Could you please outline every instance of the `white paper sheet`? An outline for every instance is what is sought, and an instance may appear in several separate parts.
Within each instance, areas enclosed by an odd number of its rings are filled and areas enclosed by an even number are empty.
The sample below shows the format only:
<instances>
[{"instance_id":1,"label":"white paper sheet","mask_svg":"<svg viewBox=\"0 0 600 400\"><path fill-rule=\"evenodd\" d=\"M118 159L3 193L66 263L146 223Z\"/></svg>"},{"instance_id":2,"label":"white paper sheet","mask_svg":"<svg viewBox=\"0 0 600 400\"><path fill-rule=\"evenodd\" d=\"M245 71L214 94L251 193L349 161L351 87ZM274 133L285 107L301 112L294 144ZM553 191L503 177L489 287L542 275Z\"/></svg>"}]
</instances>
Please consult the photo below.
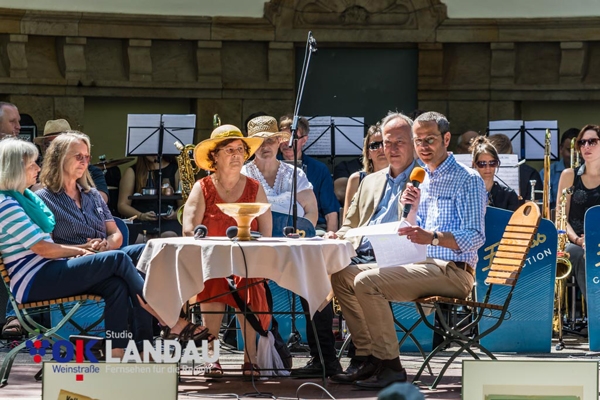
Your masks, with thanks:
<instances>
[{"instance_id":1,"label":"white paper sheet","mask_svg":"<svg viewBox=\"0 0 600 400\"><path fill-rule=\"evenodd\" d=\"M378 267L382 268L408 264L425 261L427 245L423 245L415 244L408 240L406 236L400 236L397 232L401 226L410 226L406 221L400 221L367 226L351 229L346 233L345 237L354 236L367 236L373 248Z\"/></svg>"}]
</instances>

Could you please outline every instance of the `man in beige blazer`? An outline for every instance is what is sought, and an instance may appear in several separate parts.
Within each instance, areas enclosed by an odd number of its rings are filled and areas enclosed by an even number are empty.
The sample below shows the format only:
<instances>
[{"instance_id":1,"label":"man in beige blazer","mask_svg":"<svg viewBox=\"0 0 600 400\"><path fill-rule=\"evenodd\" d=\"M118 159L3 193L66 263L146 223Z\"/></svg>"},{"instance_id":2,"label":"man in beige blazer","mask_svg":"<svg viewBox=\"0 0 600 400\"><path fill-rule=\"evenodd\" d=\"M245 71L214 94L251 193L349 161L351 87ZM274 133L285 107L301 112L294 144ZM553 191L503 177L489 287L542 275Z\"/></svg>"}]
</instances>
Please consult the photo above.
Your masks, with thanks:
<instances>
[{"instance_id":1,"label":"man in beige blazer","mask_svg":"<svg viewBox=\"0 0 600 400\"><path fill-rule=\"evenodd\" d=\"M381 125L385 155L389 162L389 168L367 175L362 181L353 199L341 228L336 232L328 232L325 237L344 239L347 231L352 228L388 222L397 221L401 218L402 208L399 201L413 168L417 165L415 160L411 129L413 121L408 117L399 113L391 113L382 120ZM334 375L330 378L337 383L352 383L358 379L366 379L375 373L379 365L369 362L370 351L367 344L370 339L368 330L356 323L350 328L353 340L357 346L357 354L352 357L350 365L343 374ZM353 258L353 264L367 264L375 262L372 247L366 238L360 237L351 237L347 239L352 242L357 253L357 257ZM342 312L350 314L351 310L345 309L342 303Z\"/></svg>"}]
</instances>

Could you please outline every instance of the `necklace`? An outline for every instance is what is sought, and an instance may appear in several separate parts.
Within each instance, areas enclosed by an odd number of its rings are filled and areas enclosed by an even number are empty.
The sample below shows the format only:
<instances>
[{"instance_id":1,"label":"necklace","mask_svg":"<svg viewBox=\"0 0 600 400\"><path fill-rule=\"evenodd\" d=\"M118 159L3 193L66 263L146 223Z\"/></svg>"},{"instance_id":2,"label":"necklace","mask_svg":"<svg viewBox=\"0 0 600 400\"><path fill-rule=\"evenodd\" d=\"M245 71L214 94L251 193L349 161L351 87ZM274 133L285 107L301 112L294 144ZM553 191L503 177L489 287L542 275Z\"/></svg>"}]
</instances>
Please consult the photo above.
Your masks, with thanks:
<instances>
[{"instance_id":1,"label":"necklace","mask_svg":"<svg viewBox=\"0 0 600 400\"><path fill-rule=\"evenodd\" d=\"M240 175L234 185L230 188L229 189L224 186L221 182L219 178L215 176L214 180L225 190L226 195L229 195L230 191L234 189L237 185L241 179L241 175Z\"/></svg>"}]
</instances>

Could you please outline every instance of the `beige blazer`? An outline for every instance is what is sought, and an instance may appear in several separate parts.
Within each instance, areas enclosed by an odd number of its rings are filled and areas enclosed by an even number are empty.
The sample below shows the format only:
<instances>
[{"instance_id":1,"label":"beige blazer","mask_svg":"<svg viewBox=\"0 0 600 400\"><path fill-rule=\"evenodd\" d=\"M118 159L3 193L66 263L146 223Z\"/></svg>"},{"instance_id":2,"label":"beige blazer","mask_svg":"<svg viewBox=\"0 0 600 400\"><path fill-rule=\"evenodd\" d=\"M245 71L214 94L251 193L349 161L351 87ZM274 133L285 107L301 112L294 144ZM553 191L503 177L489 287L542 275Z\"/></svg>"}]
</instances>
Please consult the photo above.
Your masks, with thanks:
<instances>
[{"instance_id":1,"label":"beige blazer","mask_svg":"<svg viewBox=\"0 0 600 400\"><path fill-rule=\"evenodd\" d=\"M345 234L349 229L368 225L383 196L386 184L389 167L368 175L361 182L344 219L342 227L338 230L337 235L340 239L345 239ZM355 250L360 244L363 237L351 237L347 239L353 244ZM398 207L398 220L400 220L402 215L402 207ZM419 166L415 162L413 166ZM409 177L412 170L412 167L409 172Z\"/></svg>"}]
</instances>

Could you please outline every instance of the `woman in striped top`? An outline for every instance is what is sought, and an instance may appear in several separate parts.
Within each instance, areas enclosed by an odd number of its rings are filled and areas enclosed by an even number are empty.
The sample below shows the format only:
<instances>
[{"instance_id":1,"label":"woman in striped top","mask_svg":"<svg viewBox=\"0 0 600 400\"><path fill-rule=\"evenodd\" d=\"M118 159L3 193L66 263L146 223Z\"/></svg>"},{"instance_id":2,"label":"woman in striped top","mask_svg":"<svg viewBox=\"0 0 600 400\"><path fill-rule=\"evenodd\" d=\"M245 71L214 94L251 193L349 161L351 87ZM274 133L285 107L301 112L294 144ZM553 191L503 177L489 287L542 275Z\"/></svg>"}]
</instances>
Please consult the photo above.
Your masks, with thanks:
<instances>
[{"instance_id":1,"label":"woman in striped top","mask_svg":"<svg viewBox=\"0 0 600 400\"><path fill-rule=\"evenodd\" d=\"M38 151L34 144L14 138L6 138L0 142L0 252L10 277L10 289L19 303L39 301L87 293L102 296L105 302L105 328L121 339L112 339L113 357L121 357L128 342L128 312L130 304L140 310L133 323L152 323L149 314L144 314L140 307L152 312L142 301L143 280L128 256L122 251L108 251L100 253L81 247L54 243L50 235L55 225L54 216L41 199L27 188L35 183L40 169L36 162ZM170 334L183 336L189 340L205 339L210 336L204 327L186 324L181 318L170 330Z\"/></svg>"}]
</instances>

